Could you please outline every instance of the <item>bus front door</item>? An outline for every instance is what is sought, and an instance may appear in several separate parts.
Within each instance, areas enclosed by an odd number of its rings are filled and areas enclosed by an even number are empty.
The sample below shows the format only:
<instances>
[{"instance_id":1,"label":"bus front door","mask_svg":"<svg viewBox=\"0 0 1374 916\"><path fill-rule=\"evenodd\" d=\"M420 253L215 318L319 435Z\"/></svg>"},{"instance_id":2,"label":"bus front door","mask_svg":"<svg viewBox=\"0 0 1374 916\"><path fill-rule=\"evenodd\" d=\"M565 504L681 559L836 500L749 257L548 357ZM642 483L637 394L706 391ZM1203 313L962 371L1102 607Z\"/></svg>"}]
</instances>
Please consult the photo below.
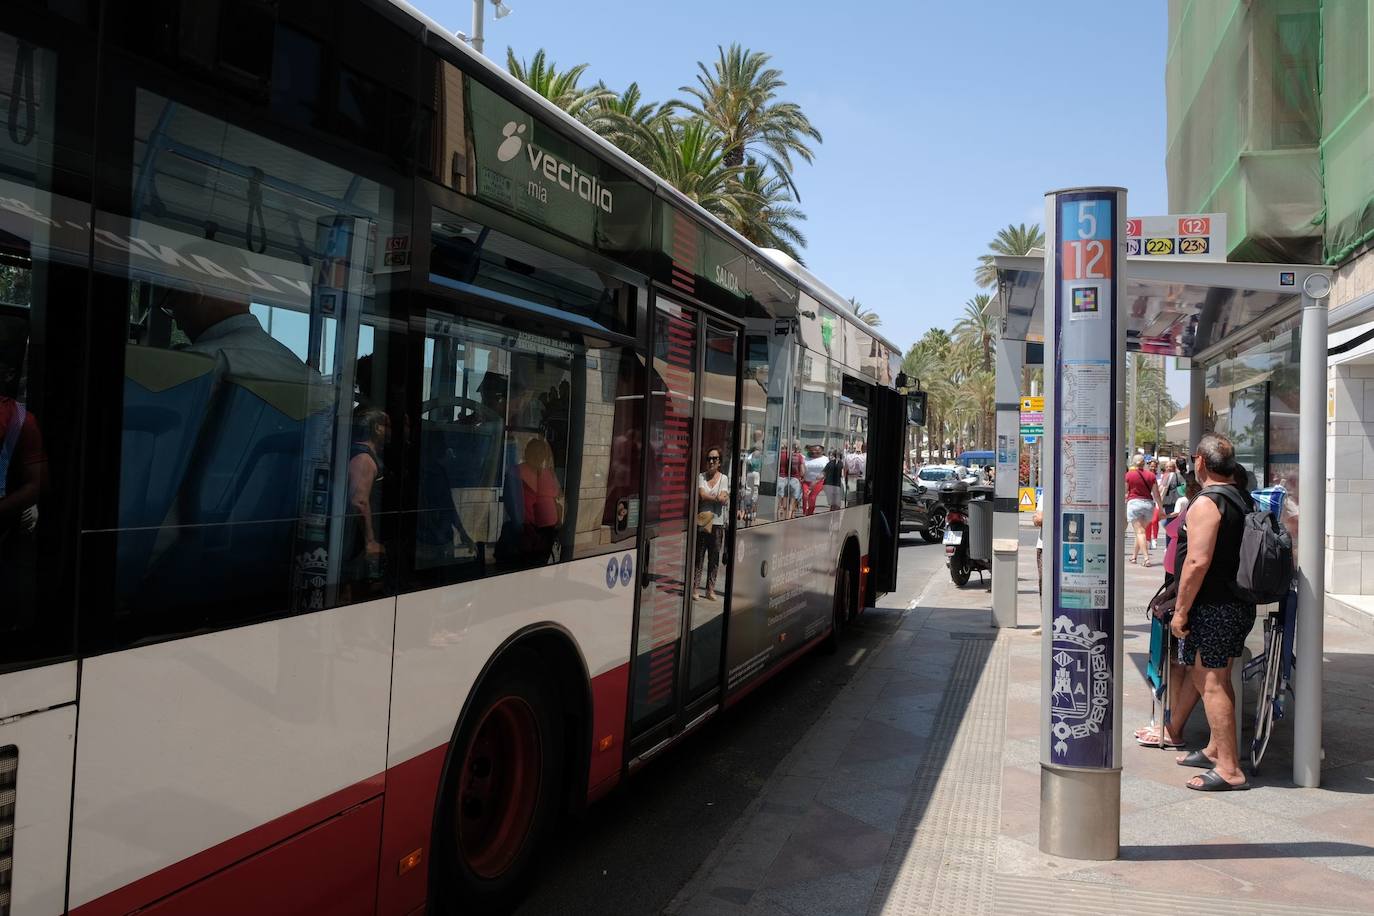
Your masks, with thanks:
<instances>
[{"instance_id":1,"label":"bus front door","mask_svg":"<svg viewBox=\"0 0 1374 916\"><path fill-rule=\"evenodd\" d=\"M640 589L632 668L630 711L632 757L679 732L702 707L709 706L721 683L725 625L727 621L735 511L733 492L740 329L660 296L653 311L653 360L651 371Z\"/></svg>"}]
</instances>

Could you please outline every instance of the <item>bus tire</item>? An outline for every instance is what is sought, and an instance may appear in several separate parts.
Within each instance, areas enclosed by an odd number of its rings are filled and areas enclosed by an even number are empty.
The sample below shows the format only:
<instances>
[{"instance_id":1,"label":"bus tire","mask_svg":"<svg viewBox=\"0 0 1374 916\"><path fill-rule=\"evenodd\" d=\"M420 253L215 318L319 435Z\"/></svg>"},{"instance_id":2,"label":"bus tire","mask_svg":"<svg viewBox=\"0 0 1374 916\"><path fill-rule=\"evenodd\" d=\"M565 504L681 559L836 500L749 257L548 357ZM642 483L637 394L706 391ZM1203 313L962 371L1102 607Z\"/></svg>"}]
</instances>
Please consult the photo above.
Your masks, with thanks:
<instances>
[{"instance_id":1,"label":"bus tire","mask_svg":"<svg viewBox=\"0 0 1374 916\"><path fill-rule=\"evenodd\" d=\"M837 568L833 603L832 624L830 632L822 644L825 652L831 655L838 650L841 636L848 623L855 615L855 594L857 590L857 574L856 565L847 550Z\"/></svg>"},{"instance_id":2,"label":"bus tire","mask_svg":"<svg viewBox=\"0 0 1374 916\"><path fill-rule=\"evenodd\" d=\"M486 678L458 733L441 803L439 846L444 855L436 864L441 870L439 885L443 890L438 913L499 913L511 911L528 889L546 839L557 818L562 791L565 734L556 693L541 672L539 655L527 649L516 649Z\"/></svg>"}]
</instances>

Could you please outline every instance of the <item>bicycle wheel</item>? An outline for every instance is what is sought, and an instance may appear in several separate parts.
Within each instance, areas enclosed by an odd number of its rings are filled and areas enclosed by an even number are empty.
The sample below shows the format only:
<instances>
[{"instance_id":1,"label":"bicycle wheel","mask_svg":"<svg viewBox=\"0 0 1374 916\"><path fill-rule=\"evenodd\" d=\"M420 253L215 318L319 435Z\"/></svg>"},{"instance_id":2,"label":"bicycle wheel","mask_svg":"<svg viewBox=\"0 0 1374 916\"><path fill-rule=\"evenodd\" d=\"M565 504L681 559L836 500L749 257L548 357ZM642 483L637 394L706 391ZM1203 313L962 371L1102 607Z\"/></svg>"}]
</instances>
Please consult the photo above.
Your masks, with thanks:
<instances>
[{"instance_id":1,"label":"bicycle wheel","mask_svg":"<svg viewBox=\"0 0 1374 916\"><path fill-rule=\"evenodd\" d=\"M1271 617L1265 621L1265 649L1266 661L1263 680L1256 707L1254 733L1251 746L1251 775L1257 775L1272 732L1275 702L1282 658L1281 654L1282 630L1274 625Z\"/></svg>"}]
</instances>

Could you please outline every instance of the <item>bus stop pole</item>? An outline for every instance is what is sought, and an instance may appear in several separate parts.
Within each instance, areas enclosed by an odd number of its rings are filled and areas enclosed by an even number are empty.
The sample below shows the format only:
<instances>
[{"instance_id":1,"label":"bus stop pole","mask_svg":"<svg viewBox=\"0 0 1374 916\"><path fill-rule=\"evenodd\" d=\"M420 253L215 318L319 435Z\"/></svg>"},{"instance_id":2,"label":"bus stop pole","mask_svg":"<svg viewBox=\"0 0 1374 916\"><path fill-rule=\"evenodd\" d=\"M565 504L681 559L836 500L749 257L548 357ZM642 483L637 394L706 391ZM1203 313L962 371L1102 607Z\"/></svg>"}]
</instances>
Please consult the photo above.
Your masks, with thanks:
<instances>
[{"instance_id":1,"label":"bus stop pole","mask_svg":"<svg viewBox=\"0 0 1374 916\"><path fill-rule=\"evenodd\" d=\"M1020 383L1025 357L1025 341L1000 337L997 345L995 367L995 465L992 568L993 626L1000 628L1016 628L1018 619L1017 595L1018 591L1019 513Z\"/></svg>"},{"instance_id":2,"label":"bus stop pole","mask_svg":"<svg viewBox=\"0 0 1374 916\"><path fill-rule=\"evenodd\" d=\"M1303 284L1301 335L1298 495L1298 593L1294 681L1294 731L1293 780L1299 787L1318 787L1321 781L1323 684L1324 564L1326 521L1326 453L1328 312L1325 299L1330 285L1323 275L1310 275Z\"/></svg>"},{"instance_id":3,"label":"bus stop pole","mask_svg":"<svg viewBox=\"0 0 1374 916\"><path fill-rule=\"evenodd\" d=\"M1039 849L1046 854L1085 860L1115 860L1120 847L1124 570L1124 404L1126 320L1124 307L1126 191L1119 188L1090 187L1046 194L1045 299L1046 304L1044 534L1046 572L1042 600L1041 759Z\"/></svg>"}]
</instances>

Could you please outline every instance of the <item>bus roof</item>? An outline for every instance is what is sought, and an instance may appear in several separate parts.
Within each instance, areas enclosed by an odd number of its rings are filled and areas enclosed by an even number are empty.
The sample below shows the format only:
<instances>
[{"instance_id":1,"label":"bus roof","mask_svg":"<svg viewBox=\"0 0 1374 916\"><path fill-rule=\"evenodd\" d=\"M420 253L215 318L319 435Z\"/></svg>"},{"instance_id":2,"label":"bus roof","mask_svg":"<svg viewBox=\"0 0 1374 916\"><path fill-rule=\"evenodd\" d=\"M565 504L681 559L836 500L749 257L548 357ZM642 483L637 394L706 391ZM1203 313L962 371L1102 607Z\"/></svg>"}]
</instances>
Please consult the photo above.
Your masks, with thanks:
<instances>
[{"instance_id":1,"label":"bus roof","mask_svg":"<svg viewBox=\"0 0 1374 916\"><path fill-rule=\"evenodd\" d=\"M771 264L785 272L790 279L850 323L860 327L899 355L903 352L894 342L858 318L848 301L785 253L771 249L761 249L642 164L541 96L485 56L474 51L452 31L405 0L387 0L395 7L421 23L432 33L443 38L467 63L503 84L582 143L639 179L652 189L735 244L743 247L762 262Z\"/></svg>"}]
</instances>

